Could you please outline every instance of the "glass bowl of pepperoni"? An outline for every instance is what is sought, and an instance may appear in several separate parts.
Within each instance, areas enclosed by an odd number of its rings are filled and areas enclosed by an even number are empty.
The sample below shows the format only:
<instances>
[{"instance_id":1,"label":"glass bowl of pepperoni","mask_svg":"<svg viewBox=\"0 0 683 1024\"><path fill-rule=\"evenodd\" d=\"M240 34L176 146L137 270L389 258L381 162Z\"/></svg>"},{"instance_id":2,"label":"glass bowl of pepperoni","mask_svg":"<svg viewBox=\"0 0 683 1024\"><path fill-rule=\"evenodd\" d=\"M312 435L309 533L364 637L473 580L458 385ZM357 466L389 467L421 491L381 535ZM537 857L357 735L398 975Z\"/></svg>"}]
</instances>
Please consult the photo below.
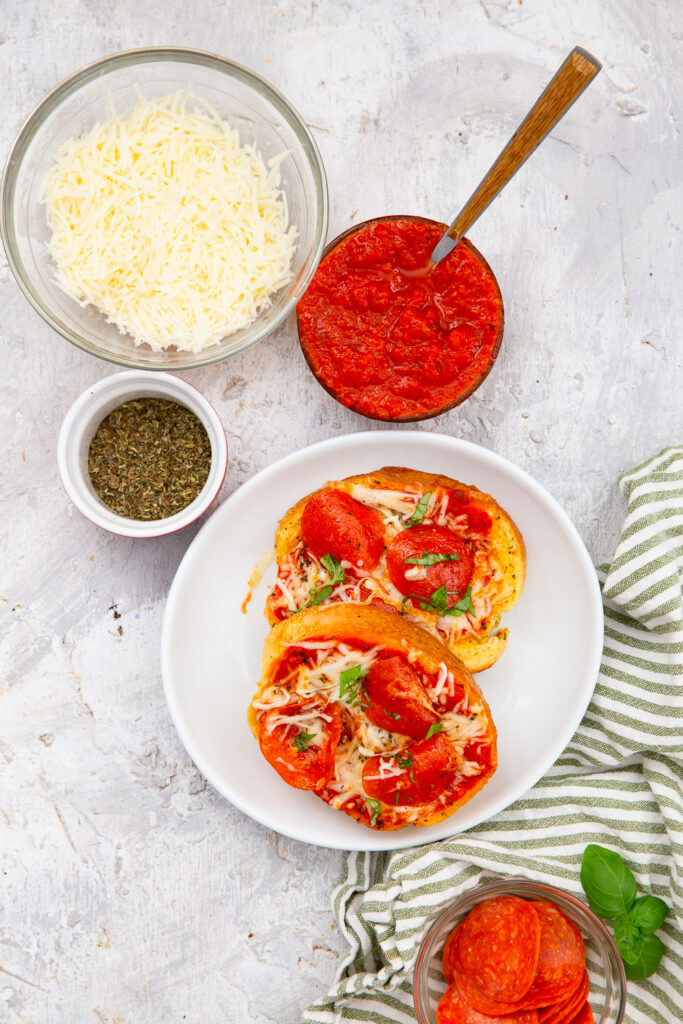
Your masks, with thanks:
<instances>
[{"instance_id":1,"label":"glass bowl of pepperoni","mask_svg":"<svg viewBox=\"0 0 683 1024\"><path fill-rule=\"evenodd\" d=\"M301 349L316 379L339 403L371 419L406 423L436 417L461 403L481 385L491 369L501 346L504 321L502 297L494 273L479 251L465 239L441 262L431 266L430 255L448 225L422 217L396 215L372 219L351 227L329 243L309 287L297 306L297 324Z\"/></svg>"},{"instance_id":2,"label":"glass bowl of pepperoni","mask_svg":"<svg viewBox=\"0 0 683 1024\"><path fill-rule=\"evenodd\" d=\"M422 941L415 968L414 997L418 1024L580 1024L621 1024L626 1006L626 980L621 959L606 926L580 900L552 886L520 878L513 878L481 884L443 909Z\"/></svg>"}]
</instances>

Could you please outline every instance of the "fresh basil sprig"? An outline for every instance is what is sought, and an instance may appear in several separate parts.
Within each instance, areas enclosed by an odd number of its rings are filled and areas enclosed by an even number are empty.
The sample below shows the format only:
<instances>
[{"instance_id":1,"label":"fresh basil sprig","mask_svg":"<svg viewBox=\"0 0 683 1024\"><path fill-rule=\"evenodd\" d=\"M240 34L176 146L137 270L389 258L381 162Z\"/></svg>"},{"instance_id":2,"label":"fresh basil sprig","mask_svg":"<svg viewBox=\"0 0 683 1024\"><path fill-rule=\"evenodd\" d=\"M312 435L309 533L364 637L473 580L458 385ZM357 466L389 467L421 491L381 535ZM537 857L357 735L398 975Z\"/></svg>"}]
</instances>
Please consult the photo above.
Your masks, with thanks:
<instances>
[{"instance_id":1,"label":"fresh basil sprig","mask_svg":"<svg viewBox=\"0 0 683 1024\"><path fill-rule=\"evenodd\" d=\"M428 490L422 497L417 504L413 513L406 523L406 528L409 528L422 522L425 517L429 503L432 494L432 490Z\"/></svg>"},{"instance_id":2,"label":"fresh basil sprig","mask_svg":"<svg viewBox=\"0 0 683 1024\"><path fill-rule=\"evenodd\" d=\"M311 594L305 607L314 607L320 604L330 596L335 586L344 581L345 577L345 571L341 565L331 553L323 555L320 559L321 563L329 574L331 578L330 582L314 590Z\"/></svg>"},{"instance_id":3,"label":"fresh basil sprig","mask_svg":"<svg viewBox=\"0 0 683 1024\"><path fill-rule=\"evenodd\" d=\"M617 947L624 962L626 977L630 980L642 980L655 972L665 950L664 944L654 933L663 923L668 912L667 904L657 897L646 895L636 898L637 887L635 877L619 854L596 844L589 844L583 854L581 868L581 883L588 898L590 908L600 917L614 920L614 934Z\"/></svg>"},{"instance_id":4,"label":"fresh basil sprig","mask_svg":"<svg viewBox=\"0 0 683 1024\"><path fill-rule=\"evenodd\" d=\"M422 556L416 557L409 557L405 559L406 563L423 566L430 566L439 563L450 561L460 561L460 555L453 553L430 553L424 550Z\"/></svg>"},{"instance_id":5,"label":"fresh basil sprig","mask_svg":"<svg viewBox=\"0 0 683 1024\"><path fill-rule=\"evenodd\" d=\"M431 738L434 735L442 731L443 727L442 721L439 721L430 725L430 726L425 738L427 740Z\"/></svg>"}]
</instances>

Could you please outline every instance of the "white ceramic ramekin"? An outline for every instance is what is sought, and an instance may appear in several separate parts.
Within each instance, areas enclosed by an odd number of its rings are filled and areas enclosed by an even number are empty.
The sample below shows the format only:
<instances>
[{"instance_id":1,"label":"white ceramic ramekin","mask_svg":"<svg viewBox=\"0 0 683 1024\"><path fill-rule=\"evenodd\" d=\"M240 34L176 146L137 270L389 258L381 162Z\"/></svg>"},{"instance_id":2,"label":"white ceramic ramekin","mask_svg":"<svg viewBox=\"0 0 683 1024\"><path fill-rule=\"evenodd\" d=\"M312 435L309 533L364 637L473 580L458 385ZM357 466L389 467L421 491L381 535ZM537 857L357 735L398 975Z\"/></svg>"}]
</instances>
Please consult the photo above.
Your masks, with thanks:
<instances>
[{"instance_id":1,"label":"white ceramic ramekin","mask_svg":"<svg viewBox=\"0 0 683 1024\"><path fill-rule=\"evenodd\" d=\"M121 536L140 538L158 537L178 531L193 522L207 510L218 494L227 470L227 445L225 433L219 417L211 405L198 390L181 379L167 373L132 370L115 374L97 382L81 394L68 411L61 428L58 443L58 467L65 490L78 510L95 525ZM142 397L152 397L173 400L186 407L200 419L206 429L211 445L211 465L205 485L197 498L181 511L164 519L149 521L136 520L119 516L99 499L91 483L88 471L88 453L90 442L100 423L114 408L127 401Z\"/></svg>"}]
</instances>

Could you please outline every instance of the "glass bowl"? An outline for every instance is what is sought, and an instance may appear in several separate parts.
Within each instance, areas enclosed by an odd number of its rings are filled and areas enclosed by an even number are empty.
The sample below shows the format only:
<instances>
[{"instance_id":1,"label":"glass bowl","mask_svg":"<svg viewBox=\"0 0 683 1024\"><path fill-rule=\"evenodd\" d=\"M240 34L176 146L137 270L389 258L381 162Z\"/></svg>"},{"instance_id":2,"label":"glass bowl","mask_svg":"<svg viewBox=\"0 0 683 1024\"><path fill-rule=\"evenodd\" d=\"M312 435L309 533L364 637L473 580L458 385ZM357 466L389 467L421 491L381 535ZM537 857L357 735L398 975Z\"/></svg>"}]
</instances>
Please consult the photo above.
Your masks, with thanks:
<instances>
[{"instance_id":1,"label":"glass bowl","mask_svg":"<svg viewBox=\"0 0 683 1024\"><path fill-rule=\"evenodd\" d=\"M588 999L594 1014L595 1024L621 1024L626 1006L626 980L622 962L612 938L602 921L580 900L554 887L521 878L511 878L479 885L446 907L436 919L425 936L416 961L414 987L414 999L418 1024L436 1024L436 1009L440 998L448 986L444 978L441 961L444 944L454 927L479 903L494 896L513 895L528 899L543 899L555 904L580 930L586 946L586 966L590 980L590 991Z\"/></svg>"},{"instance_id":2,"label":"glass bowl","mask_svg":"<svg viewBox=\"0 0 683 1024\"><path fill-rule=\"evenodd\" d=\"M375 414L344 401L334 386L328 383L317 369L315 357L312 352L297 309L297 329L301 349L309 368L320 385L340 404L366 418L388 422L416 422L440 416L459 405L472 395L482 384L490 372L500 351L504 330L504 313L502 297L498 283L491 267L476 247L467 239L462 239L460 245L467 247L491 278L500 304L500 317L497 331L491 351L481 372L467 387L459 391L453 399L424 411L415 414L407 413L394 416ZM321 263L344 240L370 226L384 222L407 221L416 221L439 229L440 233L446 233L448 225L423 216L397 214L369 219L351 226L328 243L321 256Z\"/></svg>"},{"instance_id":3,"label":"glass bowl","mask_svg":"<svg viewBox=\"0 0 683 1024\"><path fill-rule=\"evenodd\" d=\"M291 311L309 283L321 257L327 230L328 208L326 177L318 149L301 117L278 91L253 72L219 56L190 49L153 48L127 51L96 61L65 80L41 102L23 127L9 155L1 186L0 230L10 268L27 299L48 324L73 344L96 356L127 366L151 370L179 370L210 364L247 349L275 329ZM240 145L253 144L265 161L287 150L290 156L280 164L281 187L286 195L290 218L299 233L292 267L293 281L272 298L272 305L251 324L198 353L169 350L157 352L121 333L91 306L82 307L63 292L54 279L55 266L46 246L50 236L44 207L39 201L43 182L62 143L83 134L111 116L110 97L118 113L127 115L136 102L136 86L147 99L191 88L239 131Z\"/></svg>"}]
</instances>

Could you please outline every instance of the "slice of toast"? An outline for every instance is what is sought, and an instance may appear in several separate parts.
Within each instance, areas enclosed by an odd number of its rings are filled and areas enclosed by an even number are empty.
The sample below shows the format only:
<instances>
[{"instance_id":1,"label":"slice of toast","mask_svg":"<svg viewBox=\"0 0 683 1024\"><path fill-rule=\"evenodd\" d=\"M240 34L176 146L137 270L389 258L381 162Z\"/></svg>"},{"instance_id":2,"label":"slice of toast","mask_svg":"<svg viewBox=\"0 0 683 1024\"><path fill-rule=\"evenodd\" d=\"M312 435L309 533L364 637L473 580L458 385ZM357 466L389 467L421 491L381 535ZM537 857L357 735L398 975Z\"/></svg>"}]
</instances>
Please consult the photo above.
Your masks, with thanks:
<instances>
[{"instance_id":1,"label":"slice of toast","mask_svg":"<svg viewBox=\"0 0 683 1024\"><path fill-rule=\"evenodd\" d=\"M266 603L266 615L271 625L306 607L313 599L322 604L347 601L389 607L428 630L458 656L471 671L478 672L492 665L501 655L507 641L508 629L498 629L501 615L516 603L524 585L526 557L523 539L514 522L491 495L447 476L401 467L387 467L325 484L327 488L341 490L366 506L377 509L384 518L386 546L408 524L422 498L431 494L423 523L443 525L473 545L475 566L471 581L471 593L474 612L458 616L443 615L405 599L390 582L384 556L377 567L362 580L364 573L356 567L348 567L345 584L333 587L328 595L324 593L331 579L326 569L306 548L302 533L302 520L305 507L313 495L307 495L286 512L278 526L275 539L278 579ZM446 512L451 494L461 515Z\"/></svg>"}]
</instances>

